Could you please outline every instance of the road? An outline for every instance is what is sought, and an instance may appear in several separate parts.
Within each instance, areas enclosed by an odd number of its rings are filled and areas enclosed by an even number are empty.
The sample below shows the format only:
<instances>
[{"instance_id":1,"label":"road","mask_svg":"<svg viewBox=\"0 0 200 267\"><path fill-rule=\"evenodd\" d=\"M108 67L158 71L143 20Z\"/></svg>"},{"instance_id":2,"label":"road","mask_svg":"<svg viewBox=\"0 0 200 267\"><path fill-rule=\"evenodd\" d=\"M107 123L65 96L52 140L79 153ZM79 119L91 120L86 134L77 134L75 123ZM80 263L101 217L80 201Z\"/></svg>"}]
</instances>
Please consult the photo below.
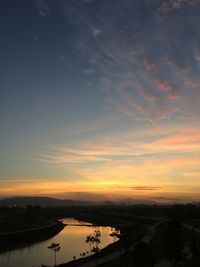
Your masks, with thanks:
<instances>
[{"instance_id":1,"label":"road","mask_svg":"<svg viewBox=\"0 0 200 267\"><path fill-rule=\"evenodd\" d=\"M197 228L191 225L184 223L181 224L186 228L190 230L194 230L199 233L200 233L200 228Z\"/></svg>"}]
</instances>

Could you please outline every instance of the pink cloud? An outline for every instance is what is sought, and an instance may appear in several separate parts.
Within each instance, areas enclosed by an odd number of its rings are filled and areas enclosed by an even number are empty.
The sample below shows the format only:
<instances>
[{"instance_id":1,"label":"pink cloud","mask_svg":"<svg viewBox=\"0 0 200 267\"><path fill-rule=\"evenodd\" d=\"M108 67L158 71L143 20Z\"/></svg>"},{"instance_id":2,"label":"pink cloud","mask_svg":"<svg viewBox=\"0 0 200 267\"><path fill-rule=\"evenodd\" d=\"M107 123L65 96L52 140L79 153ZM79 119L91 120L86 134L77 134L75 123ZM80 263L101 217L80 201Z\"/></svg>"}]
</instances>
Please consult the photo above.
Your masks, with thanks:
<instances>
[{"instance_id":1,"label":"pink cloud","mask_svg":"<svg viewBox=\"0 0 200 267\"><path fill-rule=\"evenodd\" d=\"M158 87L158 89L162 91L167 93L168 97L172 100L177 100L181 98L180 94L177 90L173 88L172 84L167 81L163 79L157 79L155 82Z\"/></svg>"},{"instance_id":2,"label":"pink cloud","mask_svg":"<svg viewBox=\"0 0 200 267\"><path fill-rule=\"evenodd\" d=\"M199 149L200 137L198 132L195 132L189 131L185 133L180 133L168 136L164 138L160 139L148 144L144 144L143 147L145 149L156 149L157 151L161 150L180 151L196 151L196 153Z\"/></svg>"},{"instance_id":3,"label":"pink cloud","mask_svg":"<svg viewBox=\"0 0 200 267\"><path fill-rule=\"evenodd\" d=\"M172 85L165 80L164 79L160 79L156 81L156 82L159 87L159 89L160 89L165 92L170 92L172 89Z\"/></svg>"},{"instance_id":4,"label":"pink cloud","mask_svg":"<svg viewBox=\"0 0 200 267\"><path fill-rule=\"evenodd\" d=\"M169 92L169 98L172 100L177 100L181 98L179 97L181 97L179 92L175 91L173 91L173 90Z\"/></svg>"}]
</instances>

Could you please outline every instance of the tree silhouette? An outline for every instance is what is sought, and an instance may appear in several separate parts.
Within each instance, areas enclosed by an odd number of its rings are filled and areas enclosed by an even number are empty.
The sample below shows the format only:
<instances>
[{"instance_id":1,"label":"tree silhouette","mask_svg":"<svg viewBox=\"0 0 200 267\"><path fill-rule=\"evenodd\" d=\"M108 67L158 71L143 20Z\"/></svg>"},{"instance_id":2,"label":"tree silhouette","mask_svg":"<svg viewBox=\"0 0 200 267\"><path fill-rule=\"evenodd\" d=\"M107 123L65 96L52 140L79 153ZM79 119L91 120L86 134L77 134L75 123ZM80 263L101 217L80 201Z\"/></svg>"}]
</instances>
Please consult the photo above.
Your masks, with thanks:
<instances>
[{"instance_id":1,"label":"tree silhouette","mask_svg":"<svg viewBox=\"0 0 200 267\"><path fill-rule=\"evenodd\" d=\"M100 251L99 250L99 247L98 247L101 242L100 237L101 237L101 233L100 230L94 230L94 241L96 245L96 252Z\"/></svg>"},{"instance_id":2,"label":"tree silhouette","mask_svg":"<svg viewBox=\"0 0 200 267\"><path fill-rule=\"evenodd\" d=\"M90 252L91 255L92 244L94 243L94 237L92 235L88 235L86 238L86 241L85 242L89 244Z\"/></svg>"},{"instance_id":3,"label":"tree silhouette","mask_svg":"<svg viewBox=\"0 0 200 267\"><path fill-rule=\"evenodd\" d=\"M116 242L116 239L120 237L120 233L119 230L115 229L111 232L110 236L113 237L114 242Z\"/></svg>"},{"instance_id":4,"label":"tree silhouette","mask_svg":"<svg viewBox=\"0 0 200 267\"><path fill-rule=\"evenodd\" d=\"M98 247L101 241L100 239L101 235L101 232L98 230L94 230L94 233L92 235L88 235L86 238L86 241L85 242L89 244L90 250L90 255L92 251L93 252L95 253L99 251L99 247ZM92 248L92 244L95 244L95 248L94 246L92 250L91 248Z\"/></svg>"}]
</instances>

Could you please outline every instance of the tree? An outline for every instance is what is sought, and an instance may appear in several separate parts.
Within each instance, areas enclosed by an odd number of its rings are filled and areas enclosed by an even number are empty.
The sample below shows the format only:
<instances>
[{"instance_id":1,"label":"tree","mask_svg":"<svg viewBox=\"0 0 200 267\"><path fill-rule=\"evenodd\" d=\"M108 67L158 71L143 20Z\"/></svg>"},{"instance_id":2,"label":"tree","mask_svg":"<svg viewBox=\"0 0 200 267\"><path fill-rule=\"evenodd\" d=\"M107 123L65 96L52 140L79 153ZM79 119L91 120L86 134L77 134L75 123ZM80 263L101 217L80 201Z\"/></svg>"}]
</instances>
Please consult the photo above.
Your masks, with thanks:
<instances>
[{"instance_id":1,"label":"tree","mask_svg":"<svg viewBox=\"0 0 200 267\"><path fill-rule=\"evenodd\" d=\"M98 247L101 242L100 237L101 237L101 233L100 230L94 230L94 242L96 245L96 252L100 251L99 250L99 247Z\"/></svg>"},{"instance_id":2,"label":"tree","mask_svg":"<svg viewBox=\"0 0 200 267\"><path fill-rule=\"evenodd\" d=\"M101 233L99 230L94 230L94 233L92 235L88 235L86 238L86 241L85 242L89 244L90 250L90 255L91 253L91 252L95 252L95 253L99 251L99 247L98 247L101 241L100 239ZM92 249L92 244L95 244L95 246L92 250L91 247Z\"/></svg>"},{"instance_id":3,"label":"tree","mask_svg":"<svg viewBox=\"0 0 200 267\"><path fill-rule=\"evenodd\" d=\"M56 254L60 249L61 247L59 243L51 243L51 245L47 247L50 249L54 251L54 262L55 262L54 266L56 267Z\"/></svg>"},{"instance_id":4,"label":"tree","mask_svg":"<svg viewBox=\"0 0 200 267\"><path fill-rule=\"evenodd\" d=\"M85 242L89 244L90 252L91 255L92 244L94 243L94 239L92 235L88 235L86 238L86 241Z\"/></svg>"},{"instance_id":5,"label":"tree","mask_svg":"<svg viewBox=\"0 0 200 267\"><path fill-rule=\"evenodd\" d=\"M115 229L111 232L110 236L113 237L113 241L116 242L117 238L121 237L120 236L120 234L119 230Z\"/></svg>"}]
</instances>

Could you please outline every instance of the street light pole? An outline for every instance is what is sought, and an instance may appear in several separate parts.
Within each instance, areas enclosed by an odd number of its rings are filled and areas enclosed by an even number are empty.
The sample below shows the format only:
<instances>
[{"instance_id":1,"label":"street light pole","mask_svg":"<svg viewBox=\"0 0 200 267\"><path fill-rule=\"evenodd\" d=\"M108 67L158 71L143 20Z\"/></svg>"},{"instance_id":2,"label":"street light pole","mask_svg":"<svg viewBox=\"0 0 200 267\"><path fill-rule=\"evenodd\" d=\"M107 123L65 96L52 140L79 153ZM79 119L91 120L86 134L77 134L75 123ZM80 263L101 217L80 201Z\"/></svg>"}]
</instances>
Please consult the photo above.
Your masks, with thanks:
<instances>
[{"instance_id":1,"label":"street light pole","mask_svg":"<svg viewBox=\"0 0 200 267\"><path fill-rule=\"evenodd\" d=\"M56 267L57 264L56 259L56 254L60 249L61 247L59 243L51 243L50 247L49 245L48 248L53 250L54 252L54 262L55 262L54 266Z\"/></svg>"}]
</instances>

